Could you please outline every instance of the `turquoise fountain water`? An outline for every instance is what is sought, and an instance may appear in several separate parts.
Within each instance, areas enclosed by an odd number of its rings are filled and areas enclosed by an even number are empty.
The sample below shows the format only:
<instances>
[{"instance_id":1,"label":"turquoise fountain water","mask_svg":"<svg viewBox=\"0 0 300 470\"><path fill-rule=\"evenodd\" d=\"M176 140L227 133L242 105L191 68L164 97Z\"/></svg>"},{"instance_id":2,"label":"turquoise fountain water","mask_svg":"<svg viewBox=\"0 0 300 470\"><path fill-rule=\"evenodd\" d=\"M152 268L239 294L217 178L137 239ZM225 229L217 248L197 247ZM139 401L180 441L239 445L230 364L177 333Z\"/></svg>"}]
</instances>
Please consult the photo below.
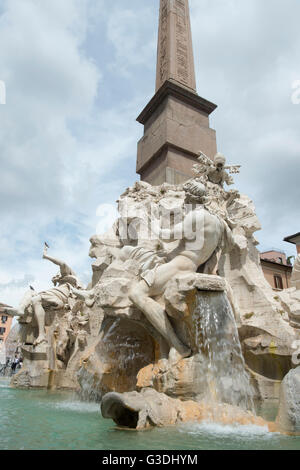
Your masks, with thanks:
<instances>
[{"instance_id":1,"label":"turquoise fountain water","mask_svg":"<svg viewBox=\"0 0 300 470\"><path fill-rule=\"evenodd\" d=\"M202 425L188 424L177 428L155 429L145 432L120 431L116 429L114 423L101 418L99 404L80 402L73 394L42 391L26 391L10 389L8 379L0 379L0 449L69 450L139 450L191 450L242 449L300 449L300 437L289 437L278 434L270 434L264 429L251 426L247 427L228 427L212 424ZM275 419L276 409L266 409L261 411L267 419Z\"/></svg>"}]
</instances>

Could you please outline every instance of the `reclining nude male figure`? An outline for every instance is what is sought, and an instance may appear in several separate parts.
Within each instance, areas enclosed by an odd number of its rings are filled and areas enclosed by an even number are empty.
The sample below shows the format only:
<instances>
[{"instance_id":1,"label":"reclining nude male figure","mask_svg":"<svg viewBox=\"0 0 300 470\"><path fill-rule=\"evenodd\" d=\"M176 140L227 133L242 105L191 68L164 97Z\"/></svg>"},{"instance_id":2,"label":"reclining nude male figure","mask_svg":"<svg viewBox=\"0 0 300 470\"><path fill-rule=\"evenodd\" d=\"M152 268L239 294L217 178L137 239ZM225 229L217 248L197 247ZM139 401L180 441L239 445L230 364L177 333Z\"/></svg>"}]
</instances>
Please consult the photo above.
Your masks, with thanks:
<instances>
[{"instance_id":1,"label":"reclining nude male figure","mask_svg":"<svg viewBox=\"0 0 300 470\"><path fill-rule=\"evenodd\" d=\"M163 294L169 281L177 276L196 273L199 267L203 265L220 251L225 239L232 246L233 238L230 230L225 221L207 211L204 206L206 190L202 184L196 181L190 181L185 186L186 195L185 203L190 209L181 223L175 225L172 229L152 228L161 240L169 241L180 240L175 257L170 261L155 268L151 282L147 281L146 277L132 285L130 291L129 296L134 305L142 311L148 320L164 338L170 347L169 358L169 364L174 365L182 359L191 356L191 349L182 343L177 336L163 307L152 298Z\"/></svg>"},{"instance_id":2,"label":"reclining nude male figure","mask_svg":"<svg viewBox=\"0 0 300 470\"><path fill-rule=\"evenodd\" d=\"M38 293L31 286L29 291L26 292L18 308L6 308L5 311L8 315L22 318L27 315L29 309L31 309L36 319L38 328L38 336L34 343L35 347L43 343L47 343L45 329L46 311L44 310L48 308L59 309L64 309L68 302L68 298L72 295L72 287L83 288L75 273L66 263L58 259L49 256L47 252L48 246L45 242L43 258L60 267L60 273L53 278L52 281L54 285L54 288Z\"/></svg>"}]
</instances>

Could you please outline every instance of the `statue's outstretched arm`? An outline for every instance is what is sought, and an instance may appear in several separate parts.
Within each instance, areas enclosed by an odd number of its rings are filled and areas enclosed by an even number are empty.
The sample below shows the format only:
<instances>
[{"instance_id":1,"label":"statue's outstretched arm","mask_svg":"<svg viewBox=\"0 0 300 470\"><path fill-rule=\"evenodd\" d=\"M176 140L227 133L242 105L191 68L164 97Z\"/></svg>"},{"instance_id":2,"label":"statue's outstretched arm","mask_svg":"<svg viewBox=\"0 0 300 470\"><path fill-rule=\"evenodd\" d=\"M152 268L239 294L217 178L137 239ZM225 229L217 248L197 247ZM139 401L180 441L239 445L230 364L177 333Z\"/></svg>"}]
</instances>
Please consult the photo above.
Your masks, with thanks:
<instances>
[{"instance_id":1,"label":"statue's outstretched arm","mask_svg":"<svg viewBox=\"0 0 300 470\"><path fill-rule=\"evenodd\" d=\"M56 258L49 256L47 252L47 247L45 246L43 254L43 259L44 259L48 260L54 264L59 266L61 271L62 275L72 275L74 274L71 268L64 262Z\"/></svg>"}]
</instances>

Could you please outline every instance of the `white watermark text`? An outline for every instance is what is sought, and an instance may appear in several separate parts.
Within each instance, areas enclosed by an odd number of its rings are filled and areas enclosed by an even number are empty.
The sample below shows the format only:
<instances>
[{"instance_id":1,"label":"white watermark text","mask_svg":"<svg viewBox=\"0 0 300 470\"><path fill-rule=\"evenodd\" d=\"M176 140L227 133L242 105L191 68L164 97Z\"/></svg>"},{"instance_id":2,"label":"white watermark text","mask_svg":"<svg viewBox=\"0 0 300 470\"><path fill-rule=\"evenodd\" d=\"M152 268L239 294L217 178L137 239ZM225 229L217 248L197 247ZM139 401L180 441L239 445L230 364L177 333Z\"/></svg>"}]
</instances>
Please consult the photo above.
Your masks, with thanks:
<instances>
[{"instance_id":1,"label":"white watermark text","mask_svg":"<svg viewBox=\"0 0 300 470\"><path fill-rule=\"evenodd\" d=\"M6 103L6 86L4 81L2 80L0 80L0 105L5 105Z\"/></svg>"}]
</instances>

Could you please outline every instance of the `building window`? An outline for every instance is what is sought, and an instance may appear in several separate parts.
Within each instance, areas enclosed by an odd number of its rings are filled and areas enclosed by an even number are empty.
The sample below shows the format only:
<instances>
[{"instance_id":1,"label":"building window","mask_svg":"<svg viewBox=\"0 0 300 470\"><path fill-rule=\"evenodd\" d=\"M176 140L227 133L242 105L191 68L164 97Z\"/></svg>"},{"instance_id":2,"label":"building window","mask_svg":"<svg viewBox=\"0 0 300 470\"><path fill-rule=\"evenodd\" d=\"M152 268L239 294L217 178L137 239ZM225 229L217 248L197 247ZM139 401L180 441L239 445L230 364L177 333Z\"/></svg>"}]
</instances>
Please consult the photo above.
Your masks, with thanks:
<instances>
[{"instance_id":1,"label":"building window","mask_svg":"<svg viewBox=\"0 0 300 470\"><path fill-rule=\"evenodd\" d=\"M0 335L4 335L6 331L6 328L0 328Z\"/></svg>"},{"instance_id":2,"label":"building window","mask_svg":"<svg viewBox=\"0 0 300 470\"><path fill-rule=\"evenodd\" d=\"M1 321L4 325L7 321L8 319L8 316L3 316L1 317Z\"/></svg>"},{"instance_id":3,"label":"building window","mask_svg":"<svg viewBox=\"0 0 300 470\"><path fill-rule=\"evenodd\" d=\"M281 276L279 275L275 275L274 277L274 281L275 287L276 289L283 290L283 281Z\"/></svg>"}]
</instances>

